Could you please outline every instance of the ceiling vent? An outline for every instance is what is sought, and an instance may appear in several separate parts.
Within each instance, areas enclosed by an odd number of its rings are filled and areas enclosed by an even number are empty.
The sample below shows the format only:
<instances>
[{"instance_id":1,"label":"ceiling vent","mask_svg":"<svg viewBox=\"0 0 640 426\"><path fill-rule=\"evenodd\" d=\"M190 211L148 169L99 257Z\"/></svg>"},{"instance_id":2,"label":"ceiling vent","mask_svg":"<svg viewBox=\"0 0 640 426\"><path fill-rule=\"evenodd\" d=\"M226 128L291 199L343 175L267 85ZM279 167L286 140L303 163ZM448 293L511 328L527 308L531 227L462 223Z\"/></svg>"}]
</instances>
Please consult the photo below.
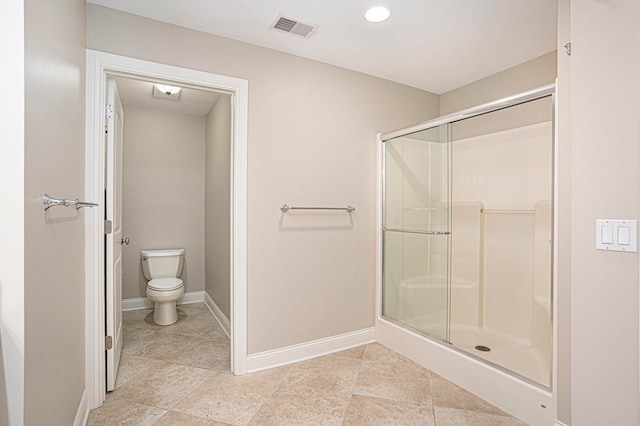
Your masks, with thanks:
<instances>
[{"instance_id":1,"label":"ceiling vent","mask_svg":"<svg viewBox=\"0 0 640 426\"><path fill-rule=\"evenodd\" d=\"M302 23L293 19L280 16L274 23L270 28L281 31L304 38L308 38L318 27L317 25L314 25Z\"/></svg>"}]
</instances>

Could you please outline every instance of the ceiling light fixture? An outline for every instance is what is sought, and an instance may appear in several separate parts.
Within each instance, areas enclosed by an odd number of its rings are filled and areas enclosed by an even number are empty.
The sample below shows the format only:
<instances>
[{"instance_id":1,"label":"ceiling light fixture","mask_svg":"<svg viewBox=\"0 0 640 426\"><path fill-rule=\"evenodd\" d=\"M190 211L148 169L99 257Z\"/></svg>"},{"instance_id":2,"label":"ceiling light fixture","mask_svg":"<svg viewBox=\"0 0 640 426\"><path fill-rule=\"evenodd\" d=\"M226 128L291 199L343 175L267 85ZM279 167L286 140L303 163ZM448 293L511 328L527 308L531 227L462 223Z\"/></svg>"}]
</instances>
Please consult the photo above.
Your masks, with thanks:
<instances>
[{"instance_id":1,"label":"ceiling light fixture","mask_svg":"<svg viewBox=\"0 0 640 426\"><path fill-rule=\"evenodd\" d=\"M388 7L384 6L376 6L372 7L365 12L365 19L369 22L373 23L377 23L385 21L391 16L391 11Z\"/></svg>"},{"instance_id":2,"label":"ceiling light fixture","mask_svg":"<svg viewBox=\"0 0 640 426\"><path fill-rule=\"evenodd\" d=\"M167 85L160 84L156 84L155 87L161 92L167 95L167 96L174 95L180 92L181 88L179 87Z\"/></svg>"}]
</instances>

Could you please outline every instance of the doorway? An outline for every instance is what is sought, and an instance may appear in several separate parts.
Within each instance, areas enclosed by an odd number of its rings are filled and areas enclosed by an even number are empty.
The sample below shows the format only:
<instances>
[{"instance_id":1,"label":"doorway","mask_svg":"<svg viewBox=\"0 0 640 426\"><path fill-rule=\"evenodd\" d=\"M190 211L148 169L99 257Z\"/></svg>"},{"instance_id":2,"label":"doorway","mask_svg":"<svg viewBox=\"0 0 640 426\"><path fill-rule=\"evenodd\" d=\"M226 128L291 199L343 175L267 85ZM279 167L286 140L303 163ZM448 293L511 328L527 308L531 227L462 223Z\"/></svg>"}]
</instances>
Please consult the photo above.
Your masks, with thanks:
<instances>
[{"instance_id":1,"label":"doorway","mask_svg":"<svg viewBox=\"0 0 640 426\"><path fill-rule=\"evenodd\" d=\"M87 55L87 70L86 183L86 195L95 199L103 199L105 168L105 127L106 83L109 78L116 77L159 82L173 82L182 86L207 91L221 92L230 95L231 135L230 194L231 204L229 244L230 262L230 303L231 369L234 374L245 374L247 353L246 341L246 222L247 154L247 130L248 88L247 81L229 77L88 50ZM86 216L86 270L85 275L86 293L86 386L89 405L92 409L102 404L106 394L105 378L107 338L105 334L105 250L102 237L105 230L105 204L101 205Z\"/></svg>"}]
</instances>

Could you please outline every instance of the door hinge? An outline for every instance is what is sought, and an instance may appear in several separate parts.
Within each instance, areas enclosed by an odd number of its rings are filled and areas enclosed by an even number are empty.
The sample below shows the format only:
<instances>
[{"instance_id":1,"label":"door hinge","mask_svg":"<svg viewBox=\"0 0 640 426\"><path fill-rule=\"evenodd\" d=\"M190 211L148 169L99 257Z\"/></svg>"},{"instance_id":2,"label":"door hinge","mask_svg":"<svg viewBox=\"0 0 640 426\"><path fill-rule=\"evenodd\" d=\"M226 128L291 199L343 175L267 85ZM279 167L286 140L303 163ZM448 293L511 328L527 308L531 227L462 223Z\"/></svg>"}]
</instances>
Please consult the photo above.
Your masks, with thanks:
<instances>
[{"instance_id":1,"label":"door hinge","mask_svg":"<svg viewBox=\"0 0 640 426\"><path fill-rule=\"evenodd\" d=\"M106 104L105 111L105 133L108 133L108 124L109 120L111 120L113 116L113 106L109 104Z\"/></svg>"},{"instance_id":2,"label":"door hinge","mask_svg":"<svg viewBox=\"0 0 640 426\"><path fill-rule=\"evenodd\" d=\"M104 234L107 235L112 233L113 228L112 221L110 220L105 220L104 223Z\"/></svg>"},{"instance_id":3,"label":"door hinge","mask_svg":"<svg viewBox=\"0 0 640 426\"><path fill-rule=\"evenodd\" d=\"M109 350L113 348L113 340L112 336L105 336L105 350Z\"/></svg>"},{"instance_id":4,"label":"door hinge","mask_svg":"<svg viewBox=\"0 0 640 426\"><path fill-rule=\"evenodd\" d=\"M571 42L569 42L564 45L566 52L567 55L570 56L571 56Z\"/></svg>"}]
</instances>

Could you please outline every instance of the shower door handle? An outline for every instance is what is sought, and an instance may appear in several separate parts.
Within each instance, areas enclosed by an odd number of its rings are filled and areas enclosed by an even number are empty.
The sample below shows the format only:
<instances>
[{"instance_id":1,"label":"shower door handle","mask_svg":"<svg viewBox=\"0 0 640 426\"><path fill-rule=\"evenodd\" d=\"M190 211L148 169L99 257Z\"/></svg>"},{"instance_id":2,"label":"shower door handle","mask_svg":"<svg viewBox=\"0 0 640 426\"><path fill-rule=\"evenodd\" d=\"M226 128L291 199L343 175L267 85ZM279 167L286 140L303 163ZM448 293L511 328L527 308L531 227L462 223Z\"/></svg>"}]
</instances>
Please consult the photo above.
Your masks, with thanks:
<instances>
[{"instance_id":1,"label":"shower door handle","mask_svg":"<svg viewBox=\"0 0 640 426\"><path fill-rule=\"evenodd\" d=\"M415 230L395 229L383 227L382 229L383 231L387 231L405 233L421 234L426 235L449 235L452 233L448 231L425 231Z\"/></svg>"}]
</instances>

